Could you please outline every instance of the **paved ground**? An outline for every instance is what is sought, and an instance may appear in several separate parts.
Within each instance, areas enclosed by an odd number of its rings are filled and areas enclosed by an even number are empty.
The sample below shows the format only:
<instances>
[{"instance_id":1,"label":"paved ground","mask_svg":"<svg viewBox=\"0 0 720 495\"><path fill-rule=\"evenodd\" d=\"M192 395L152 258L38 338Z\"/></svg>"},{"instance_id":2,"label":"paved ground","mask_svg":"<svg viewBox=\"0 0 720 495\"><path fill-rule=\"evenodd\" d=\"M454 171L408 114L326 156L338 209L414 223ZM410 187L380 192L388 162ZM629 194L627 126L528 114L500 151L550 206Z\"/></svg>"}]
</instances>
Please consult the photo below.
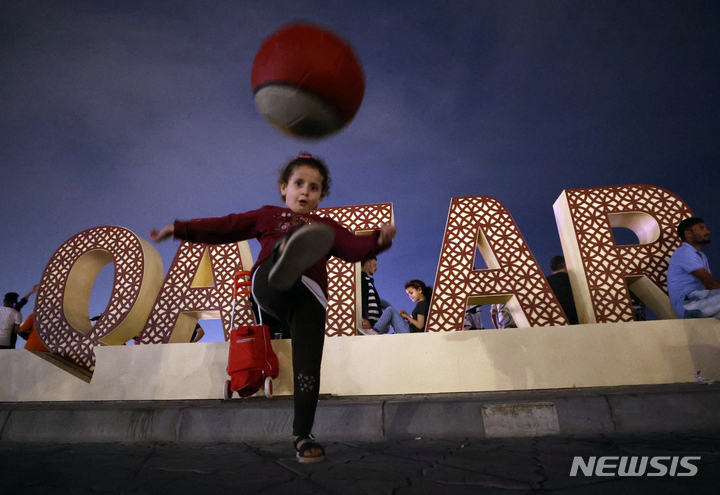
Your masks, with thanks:
<instances>
[{"instance_id":1,"label":"paved ground","mask_svg":"<svg viewBox=\"0 0 720 495\"><path fill-rule=\"evenodd\" d=\"M524 494L528 493L591 494L716 494L720 489L720 431L689 434L601 436L580 438L556 437L505 439L426 440L422 439L368 443L326 443L328 456L325 462L312 465L300 465L295 461L290 443L216 443L210 444L110 443L48 444L0 442L0 493L5 494L194 494L419 494ZM701 460L692 460L698 471L694 477L663 476L621 477L569 476L573 456L582 456L587 462L591 456L700 456ZM671 459L663 462L671 468ZM676 473L687 472L678 467Z\"/></svg>"}]
</instances>

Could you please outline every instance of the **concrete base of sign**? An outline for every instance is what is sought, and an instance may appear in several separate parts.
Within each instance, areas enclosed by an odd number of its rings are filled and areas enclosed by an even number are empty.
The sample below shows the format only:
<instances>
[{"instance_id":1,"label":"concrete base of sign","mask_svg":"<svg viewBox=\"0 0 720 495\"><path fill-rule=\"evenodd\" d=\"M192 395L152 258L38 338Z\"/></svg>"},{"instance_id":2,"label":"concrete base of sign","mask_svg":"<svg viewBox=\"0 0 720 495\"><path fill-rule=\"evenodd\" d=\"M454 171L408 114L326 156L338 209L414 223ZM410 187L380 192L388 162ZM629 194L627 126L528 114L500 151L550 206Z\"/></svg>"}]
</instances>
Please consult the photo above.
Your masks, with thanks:
<instances>
[{"instance_id":1,"label":"concrete base of sign","mask_svg":"<svg viewBox=\"0 0 720 495\"><path fill-rule=\"evenodd\" d=\"M705 379L720 380L720 321L713 319L696 319L532 328L395 335L326 338L323 362L321 393L345 396L414 394L596 387L691 382L699 370ZM222 397L222 387L226 379L228 342L135 346L104 346L96 348L96 370L89 383L26 350L0 350L0 402L211 399ZM272 341L282 368L275 385L275 395L292 394L290 340Z\"/></svg>"}]
</instances>

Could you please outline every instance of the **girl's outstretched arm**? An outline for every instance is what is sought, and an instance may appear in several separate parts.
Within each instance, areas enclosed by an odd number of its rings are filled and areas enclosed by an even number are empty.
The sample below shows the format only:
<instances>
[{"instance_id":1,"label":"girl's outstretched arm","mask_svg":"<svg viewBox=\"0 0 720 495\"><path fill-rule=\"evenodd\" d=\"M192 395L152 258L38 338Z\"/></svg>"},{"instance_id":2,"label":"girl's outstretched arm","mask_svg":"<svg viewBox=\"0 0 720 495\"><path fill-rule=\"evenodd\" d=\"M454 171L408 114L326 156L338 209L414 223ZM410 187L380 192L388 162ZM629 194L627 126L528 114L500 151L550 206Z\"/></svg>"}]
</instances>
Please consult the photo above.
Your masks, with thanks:
<instances>
[{"instance_id":1,"label":"girl's outstretched arm","mask_svg":"<svg viewBox=\"0 0 720 495\"><path fill-rule=\"evenodd\" d=\"M168 224L159 231L152 229L150 232L150 239L155 242L159 242L167 239L173 237L174 233L174 224Z\"/></svg>"},{"instance_id":2,"label":"girl's outstretched arm","mask_svg":"<svg viewBox=\"0 0 720 495\"><path fill-rule=\"evenodd\" d=\"M392 245L392 240L395 235L396 229L393 225L382 225L370 235L358 235L353 233L335 221L327 218L321 220L335 228L335 241L330 254L343 260L352 263L365 260L369 257L384 251Z\"/></svg>"}]
</instances>

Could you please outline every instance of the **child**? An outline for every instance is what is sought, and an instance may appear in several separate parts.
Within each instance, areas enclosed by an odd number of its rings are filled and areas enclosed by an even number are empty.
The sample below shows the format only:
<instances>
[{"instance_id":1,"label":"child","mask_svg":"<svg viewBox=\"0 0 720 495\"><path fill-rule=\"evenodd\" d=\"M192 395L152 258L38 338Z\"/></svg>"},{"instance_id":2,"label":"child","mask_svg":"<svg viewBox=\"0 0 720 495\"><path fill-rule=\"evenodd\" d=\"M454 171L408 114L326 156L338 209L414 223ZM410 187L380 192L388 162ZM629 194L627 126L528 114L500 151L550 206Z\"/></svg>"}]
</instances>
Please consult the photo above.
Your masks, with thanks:
<instances>
[{"instance_id":1,"label":"child","mask_svg":"<svg viewBox=\"0 0 720 495\"><path fill-rule=\"evenodd\" d=\"M372 329L368 330L362 330L363 333L374 335L388 333L389 325L393 326L395 333L409 333L424 332L426 320L429 310L429 304L432 293L431 289L422 281L415 279L408 282L404 286L409 297L416 304L411 316L404 310L397 311L394 307L390 306L384 309L379 319Z\"/></svg>"},{"instance_id":2,"label":"child","mask_svg":"<svg viewBox=\"0 0 720 495\"><path fill-rule=\"evenodd\" d=\"M311 433L319 392L320 369L324 339L327 299L327 280L326 263L331 255L349 262L358 262L389 248L396 231L394 226L384 225L371 236L356 236L333 220L312 214L322 199L328 195L330 182L329 171L322 161L306 153L301 153L281 170L278 183L282 199L286 207L264 206L256 210L224 217L178 221L150 234L151 239L156 242L172 237L197 243L222 244L257 238L261 245L261 251L252 269L252 293L259 306L272 316L286 323L291 331L294 378L294 417L293 430L294 444L299 462L316 462L324 459L324 449L312 440Z\"/></svg>"}]
</instances>

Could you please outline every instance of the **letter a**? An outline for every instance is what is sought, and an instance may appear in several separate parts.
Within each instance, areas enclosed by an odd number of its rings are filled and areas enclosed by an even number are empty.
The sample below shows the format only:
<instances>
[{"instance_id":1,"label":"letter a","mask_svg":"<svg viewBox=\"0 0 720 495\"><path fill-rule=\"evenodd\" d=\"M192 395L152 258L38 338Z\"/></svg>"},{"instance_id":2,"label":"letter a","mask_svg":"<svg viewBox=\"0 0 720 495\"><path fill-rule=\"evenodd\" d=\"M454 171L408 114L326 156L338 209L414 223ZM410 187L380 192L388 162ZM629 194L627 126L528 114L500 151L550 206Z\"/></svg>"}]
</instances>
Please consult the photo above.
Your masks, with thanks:
<instances>
[{"instance_id":1,"label":"letter a","mask_svg":"<svg viewBox=\"0 0 720 495\"><path fill-rule=\"evenodd\" d=\"M145 326L139 336L142 344L159 343L189 342L197 319L218 318L222 320L226 341L229 336L233 287L233 275L240 270L251 270L252 258L247 241L237 243L214 245L197 244L186 242L181 243ZM235 322L241 325L254 325L254 317L249 299L237 300Z\"/></svg>"},{"instance_id":2,"label":"letter a","mask_svg":"<svg viewBox=\"0 0 720 495\"><path fill-rule=\"evenodd\" d=\"M506 303L518 327L565 325L569 323L559 303L509 212L498 200L487 196L452 198L428 318L427 331L441 331L462 330L465 309L468 304ZM479 249L489 269L485 270L474 270L474 256Z\"/></svg>"}]
</instances>

